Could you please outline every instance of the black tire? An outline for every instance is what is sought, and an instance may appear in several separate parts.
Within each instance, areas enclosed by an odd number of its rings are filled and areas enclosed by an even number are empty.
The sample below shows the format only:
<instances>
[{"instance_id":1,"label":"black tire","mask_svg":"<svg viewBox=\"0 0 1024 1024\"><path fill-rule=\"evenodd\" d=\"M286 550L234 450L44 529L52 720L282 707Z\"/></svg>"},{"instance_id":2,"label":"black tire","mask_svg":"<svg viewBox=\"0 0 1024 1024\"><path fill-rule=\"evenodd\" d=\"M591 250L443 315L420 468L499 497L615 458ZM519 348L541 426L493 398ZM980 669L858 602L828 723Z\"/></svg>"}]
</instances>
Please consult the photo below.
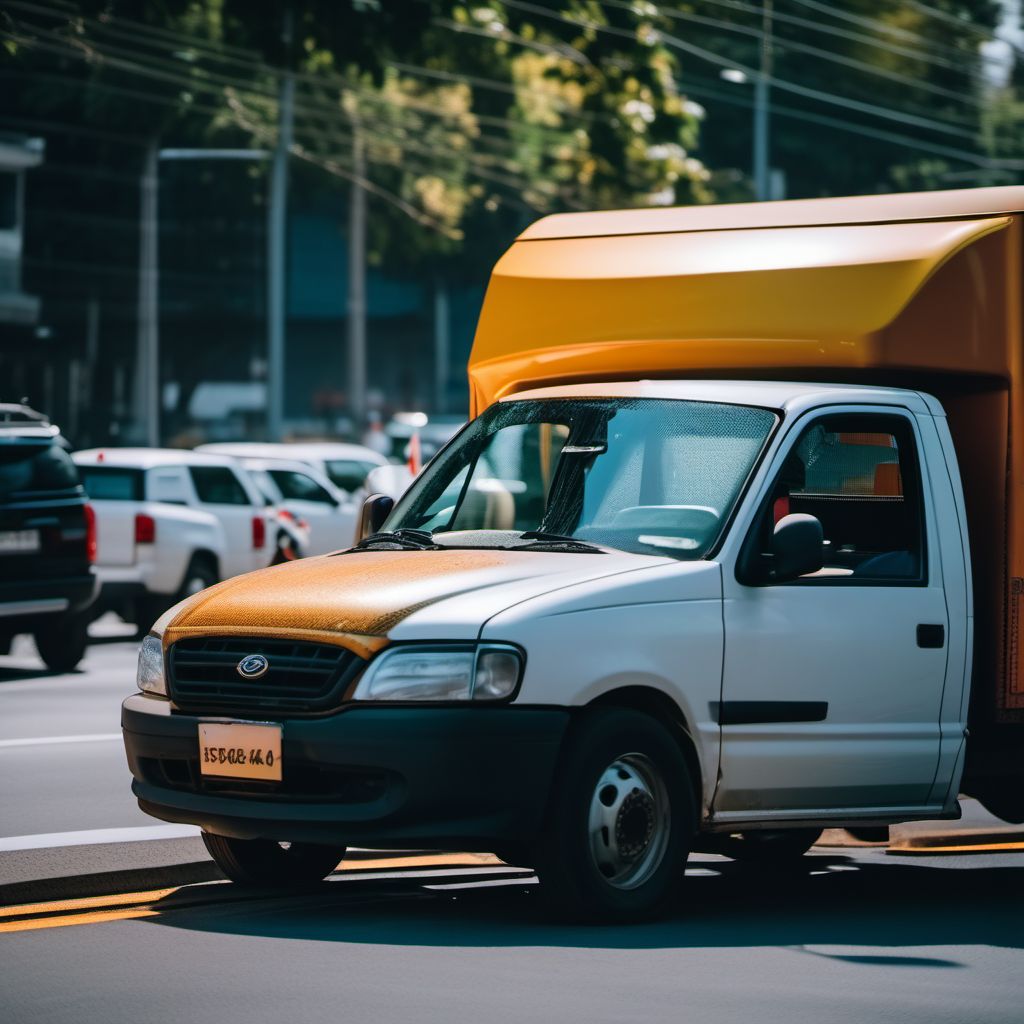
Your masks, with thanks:
<instances>
[{"instance_id":1,"label":"black tire","mask_svg":"<svg viewBox=\"0 0 1024 1024\"><path fill-rule=\"evenodd\" d=\"M822 834L822 829L780 829L776 830L754 830L741 833L732 839L724 852L735 860L759 865L780 867L797 863L811 848Z\"/></svg>"},{"instance_id":2,"label":"black tire","mask_svg":"<svg viewBox=\"0 0 1024 1024\"><path fill-rule=\"evenodd\" d=\"M227 878L238 883L257 886L284 887L308 885L321 881L334 871L346 852L346 847L304 843L283 844L269 840L245 840L202 832L202 838L210 855Z\"/></svg>"},{"instance_id":3,"label":"black tire","mask_svg":"<svg viewBox=\"0 0 1024 1024\"><path fill-rule=\"evenodd\" d=\"M88 620L85 615L76 615L69 617L63 617L35 632L34 638L40 656L46 666L55 672L66 673L74 670L83 658L88 642L87 630Z\"/></svg>"},{"instance_id":4,"label":"black tire","mask_svg":"<svg viewBox=\"0 0 1024 1024\"><path fill-rule=\"evenodd\" d=\"M215 568L208 557L201 555L194 555L191 559L184 575L181 587L171 603L176 603L220 581Z\"/></svg>"},{"instance_id":5,"label":"black tire","mask_svg":"<svg viewBox=\"0 0 1024 1024\"><path fill-rule=\"evenodd\" d=\"M650 919L671 911L678 894L696 825L696 814L687 763L675 738L652 717L629 709L602 708L585 711L567 737L549 807L544 833L536 845L531 866L536 868L545 900L561 915L573 919L625 922Z\"/></svg>"},{"instance_id":6,"label":"black tire","mask_svg":"<svg viewBox=\"0 0 1024 1024\"><path fill-rule=\"evenodd\" d=\"M1024 824L1024 777L995 780L971 788L969 795L975 797L989 813L1010 824Z\"/></svg>"}]
</instances>

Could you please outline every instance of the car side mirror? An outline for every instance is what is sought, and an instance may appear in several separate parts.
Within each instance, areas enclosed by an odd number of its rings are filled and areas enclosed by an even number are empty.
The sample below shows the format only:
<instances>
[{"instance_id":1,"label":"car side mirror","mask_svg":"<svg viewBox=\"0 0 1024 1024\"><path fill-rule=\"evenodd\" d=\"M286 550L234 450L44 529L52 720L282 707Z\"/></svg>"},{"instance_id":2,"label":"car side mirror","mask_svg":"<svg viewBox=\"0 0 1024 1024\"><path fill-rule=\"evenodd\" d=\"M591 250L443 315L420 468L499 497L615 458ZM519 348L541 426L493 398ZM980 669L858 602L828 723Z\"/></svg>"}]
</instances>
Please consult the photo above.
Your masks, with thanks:
<instances>
[{"instance_id":1,"label":"car side mirror","mask_svg":"<svg viewBox=\"0 0 1024 1024\"><path fill-rule=\"evenodd\" d=\"M363 502L360 512L357 531L357 543L378 532L390 514L395 504L393 497L377 493L369 495Z\"/></svg>"},{"instance_id":2,"label":"car side mirror","mask_svg":"<svg viewBox=\"0 0 1024 1024\"><path fill-rule=\"evenodd\" d=\"M784 582L821 570L823 563L823 531L820 521L814 516L796 513L783 516L775 526L770 548L771 556L770 582Z\"/></svg>"}]
</instances>

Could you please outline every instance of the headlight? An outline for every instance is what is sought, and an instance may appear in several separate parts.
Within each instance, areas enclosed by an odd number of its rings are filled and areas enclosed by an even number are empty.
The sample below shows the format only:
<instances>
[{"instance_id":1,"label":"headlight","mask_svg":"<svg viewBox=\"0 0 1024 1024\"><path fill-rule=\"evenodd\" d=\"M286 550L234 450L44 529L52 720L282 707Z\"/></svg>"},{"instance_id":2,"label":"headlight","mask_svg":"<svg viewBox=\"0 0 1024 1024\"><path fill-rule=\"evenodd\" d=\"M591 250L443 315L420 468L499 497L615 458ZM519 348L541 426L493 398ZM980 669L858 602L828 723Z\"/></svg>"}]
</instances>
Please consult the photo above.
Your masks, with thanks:
<instances>
[{"instance_id":1,"label":"headlight","mask_svg":"<svg viewBox=\"0 0 1024 1024\"><path fill-rule=\"evenodd\" d=\"M354 699L388 701L484 701L506 699L516 691L522 671L523 659L518 649L509 645L490 644L472 648L411 646L393 648L373 661L354 691Z\"/></svg>"},{"instance_id":2,"label":"headlight","mask_svg":"<svg viewBox=\"0 0 1024 1024\"><path fill-rule=\"evenodd\" d=\"M164 659L162 639L153 635L149 635L144 638L139 651L137 674L137 686L141 691L162 696L167 696L167 691L164 670Z\"/></svg>"}]
</instances>

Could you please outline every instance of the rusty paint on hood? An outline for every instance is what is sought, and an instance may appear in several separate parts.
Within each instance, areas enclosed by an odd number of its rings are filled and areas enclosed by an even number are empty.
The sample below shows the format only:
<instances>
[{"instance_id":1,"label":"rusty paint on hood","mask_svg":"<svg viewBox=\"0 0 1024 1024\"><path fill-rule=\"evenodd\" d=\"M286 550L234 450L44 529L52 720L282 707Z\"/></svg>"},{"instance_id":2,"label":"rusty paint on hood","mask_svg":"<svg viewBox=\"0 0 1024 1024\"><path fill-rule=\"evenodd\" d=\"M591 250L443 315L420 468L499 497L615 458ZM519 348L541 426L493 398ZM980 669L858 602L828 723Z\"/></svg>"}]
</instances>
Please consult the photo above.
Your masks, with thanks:
<instances>
[{"instance_id":1,"label":"rusty paint on hood","mask_svg":"<svg viewBox=\"0 0 1024 1024\"><path fill-rule=\"evenodd\" d=\"M387 632L408 616L432 603L475 589L537 574L536 565L519 555L493 550L453 550L445 551L363 551L299 560L230 579L197 595L168 625L163 638L165 649L180 638L200 636L281 637L336 644L367 658L387 644Z\"/></svg>"}]
</instances>

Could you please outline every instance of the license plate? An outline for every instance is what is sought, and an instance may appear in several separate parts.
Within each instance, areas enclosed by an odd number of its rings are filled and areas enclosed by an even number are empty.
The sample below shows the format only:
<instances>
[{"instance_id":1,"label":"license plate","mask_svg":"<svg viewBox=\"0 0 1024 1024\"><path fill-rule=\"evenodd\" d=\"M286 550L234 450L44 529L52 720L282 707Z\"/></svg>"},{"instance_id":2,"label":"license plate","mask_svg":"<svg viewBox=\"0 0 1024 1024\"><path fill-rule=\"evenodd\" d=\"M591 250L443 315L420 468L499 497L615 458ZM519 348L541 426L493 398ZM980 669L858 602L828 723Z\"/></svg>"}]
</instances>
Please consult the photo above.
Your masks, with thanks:
<instances>
[{"instance_id":1,"label":"license plate","mask_svg":"<svg viewBox=\"0 0 1024 1024\"><path fill-rule=\"evenodd\" d=\"M20 553L32 553L40 551L40 534L38 530L30 529L26 530L0 531L0 554Z\"/></svg>"},{"instance_id":2,"label":"license plate","mask_svg":"<svg viewBox=\"0 0 1024 1024\"><path fill-rule=\"evenodd\" d=\"M243 723L200 723L198 727L199 735L199 759L201 775L208 776L252 779L268 781L282 781L282 761L281 757L282 727L278 725Z\"/></svg>"}]
</instances>

